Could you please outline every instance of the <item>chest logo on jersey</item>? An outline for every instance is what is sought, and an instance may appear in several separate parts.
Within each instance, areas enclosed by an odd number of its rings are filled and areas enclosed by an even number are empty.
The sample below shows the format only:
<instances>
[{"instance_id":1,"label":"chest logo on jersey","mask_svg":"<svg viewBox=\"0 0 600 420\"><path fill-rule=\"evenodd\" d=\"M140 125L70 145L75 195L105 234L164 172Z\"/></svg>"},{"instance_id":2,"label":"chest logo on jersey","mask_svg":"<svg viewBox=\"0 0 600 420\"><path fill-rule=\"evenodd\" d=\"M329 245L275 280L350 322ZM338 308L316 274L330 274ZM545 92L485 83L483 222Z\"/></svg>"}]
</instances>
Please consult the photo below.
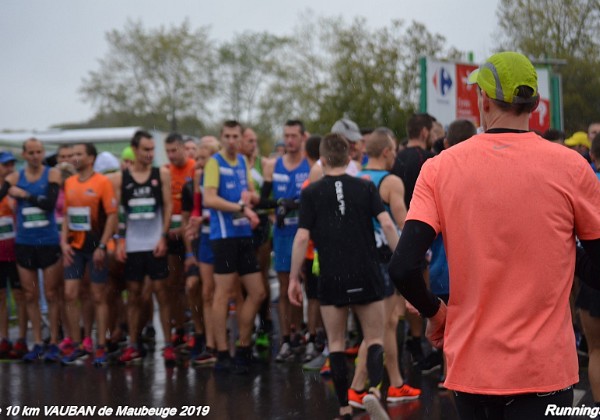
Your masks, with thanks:
<instances>
[{"instance_id":1,"label":"chest logo on jersey","mask_svg":"<svg viewBox=\"0 0 600 420\"><path fill-rule=\"evenodd\" d=\"M345 202L344 197L342 185L343 187L343 185L341 181L336 181L335 184L336 195L338 203L338 208L341 214L345 216Z\"/></svg>"},{"instance_id":2,"label":"chest logo on jersey","mask_svg":"<svg viewBox=\"0 0 600 420\"><path fill-rule=\"evenodd\" d=\"M219 169L219 173L222 175L229 176L233 176L234 174L234 173L233 169L224 167L220 167Z\"/></svg>"},{"instance_id":3,"label":"chest logo on jersey","mask_svg":"<svg viewBox=\"0 0 600 420\"><path fill-rule=\"evenodd\" d=\"M85 191L85 193L83 194L90 196L96 196L96 192L93 189L89 188Z\"/></svg>"},{"instance_id":4,"label":"chest logo on jersey","mask_svg":"<svg viewBox=\"0 0 600 420\"><path fill-rule=\"evenodd\" d=\"M147 186L142 186L144 187L139 187L134 189L132 195L135 197L147 197L151 195L151 187Z\"/></svg>"}]
</instances>

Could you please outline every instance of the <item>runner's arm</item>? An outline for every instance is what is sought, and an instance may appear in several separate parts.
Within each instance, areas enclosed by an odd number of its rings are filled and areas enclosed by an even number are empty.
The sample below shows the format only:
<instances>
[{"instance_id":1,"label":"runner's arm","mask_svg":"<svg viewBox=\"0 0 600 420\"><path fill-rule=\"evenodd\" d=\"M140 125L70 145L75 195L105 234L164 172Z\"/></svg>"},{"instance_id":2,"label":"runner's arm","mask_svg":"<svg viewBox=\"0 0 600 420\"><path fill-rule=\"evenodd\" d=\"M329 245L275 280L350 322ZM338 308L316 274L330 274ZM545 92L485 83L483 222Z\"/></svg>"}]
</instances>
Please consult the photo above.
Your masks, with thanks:
<instances>
[{"instance_id":1,"label":"runner's arm","mask_svg":"<svg viewBox=\"0 0 600 420\"><path fill-rule=\"evenodd\" d=\"M163 228L162 230L164 239L168 234L171 222L172 207L171 188L171 176L169 170L164 166L160 168L160 175L162 186L163 210Z\"/></svg>"},{"instance_id":2,"label":"runner's arm","mask_svg":"<svg viewBox=\"0 0 600 420\"><path fill-rule=\"evenodd\" d=\"M436 314L440 306L440 300L428 290L423 276L424 256L436 237L435 230L429 225L423 222L415 220L410 220L405 223L401 237L389 265L389 273L392 280L402 295L425 317L430 318Z\"/></svg>"}]
</instances>

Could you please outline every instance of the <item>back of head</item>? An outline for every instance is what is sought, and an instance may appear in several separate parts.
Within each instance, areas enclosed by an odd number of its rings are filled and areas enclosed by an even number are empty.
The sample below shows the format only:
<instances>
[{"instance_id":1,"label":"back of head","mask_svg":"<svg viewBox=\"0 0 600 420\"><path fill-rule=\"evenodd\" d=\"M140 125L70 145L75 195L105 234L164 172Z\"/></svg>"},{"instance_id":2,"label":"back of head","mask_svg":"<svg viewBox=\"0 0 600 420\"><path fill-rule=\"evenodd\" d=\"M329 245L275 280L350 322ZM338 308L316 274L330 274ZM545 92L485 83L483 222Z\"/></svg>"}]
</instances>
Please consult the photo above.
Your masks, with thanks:
<instances>
[{"instance_id":1,"label":"back of head","mask_svg":"<svg viewBox=\"0 0 600 420\"><path fill-rule=\"evenodd\" d=\"M468 84L475 84L504 111L519 115L533 112L537 106L539 98L537 79L537 72L529 59L520 53L507 51L494 54L480 67L471 73L468 78Z\"/></svg>"},{"instance_id":2,"label":"back of head","mask_svg":"<svg viewBox=\"0 0 600 420\"><path fill-rule=\"evenodd\" d=\"M593 158L596 161L600 161L600 133L596 134L591 143L590 154ZM600 168L597 168L597 170L600 169Z\"/></svg>"},{"instance_id":3,"label":"back of head","mask_svg":"<svg viewBox=\"0 0 600 420\"><path fill-rule=\"evenodd\" d=\"M320 153L319 151L320 145L322 138L318 135L312 135L306 140L305 145L305 150L307 157L313 161L317 161L320 157Z\"/></svg>"},{"instance_id":4,"label":"back of head","mask_svg":"<svg viewBox=\"0 0 600 420\"><path fill-rule=\"evenodd\" d=\"M342 135L338 133L330 133L323 138L320 144L320 156L323 163L333 168L344 167L348 164L349 156L349 144L347 139Z\"/></svg>"},{"instance_id":5,"label":"back of head","mask_svg":"<svg viewBox=\"0 0 600 420\"><path fill-rule=\"evenodd\" d=\"M475 125L469 120L462 119L460 120L455 120L449 125L448 130L446 137L448 142L448 147L458 144L458 143L468 139L476 134L477 131Z\"/></svg>"},{"instance_id":6,"label":"back of head","mask_svg":"<svg viewBox=\"0 0 600 420\"><path fill-rule=\"evenodd\" d=\"M547 129L542 135L543 138L550 141L554 142L558 142L562 143L566 139L566 135L564 131L555 129Z\"/></svg>"},{"instance_id":7,"label":"back of head","mask_svg":"<svg viewBox=\"0 0 600 420\"><path fill-rule=\"evenodd\" d=\"M111 153L106 151L102 151L104 152L99 153L94 163L94 171L105 174L118 171L120 168L120 163L118 159Z\"/></svg>"},{"instance_id":8,"label":"back of head","mask_svg":"<svg viewBox=\"0 0 600 420\"><path fill-rule=\"evenodd\" d=\"M393 132L389 129L385 127L381 127L374 130L367 138L365 144L366 153L369 158L379 158L382 154L385 149L390 147L394 147L395 145L393 138Z\"/></svg>"},{"instance_id":9,"label":"back of head","mask_svg":"<svg viewBox=\"0 0 600 420\"><path fill-rule=\"evenodd\" d=\"M411 116L407 122L407 131L408 139L418 139L423 128L430 130L432 129L435 118L429 114L425 113L418 113Z\"/></svg>"}]
</instances>

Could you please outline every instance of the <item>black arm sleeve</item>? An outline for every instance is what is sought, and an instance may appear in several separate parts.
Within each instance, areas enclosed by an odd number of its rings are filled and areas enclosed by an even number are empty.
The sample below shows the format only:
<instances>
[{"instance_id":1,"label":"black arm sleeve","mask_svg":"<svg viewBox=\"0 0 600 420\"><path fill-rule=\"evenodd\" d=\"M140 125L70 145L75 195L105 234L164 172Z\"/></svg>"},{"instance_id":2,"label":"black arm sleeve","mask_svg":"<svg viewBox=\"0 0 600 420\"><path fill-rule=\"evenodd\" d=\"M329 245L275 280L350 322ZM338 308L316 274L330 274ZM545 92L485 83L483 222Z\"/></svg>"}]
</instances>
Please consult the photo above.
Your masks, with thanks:
<instances>
[{"instance_id":1,"label":"black arm sleeve","mask_svg":"<svg viewBox=\"0 0 600 420\"><path fill-rule=\"evenodd\" d=\"M436 236L435 230L426 223L414 220L410 220L405 223L400 240L389 264L389 274L396 287L405 298L425 317L431 317L437 313L440 305L439 299L427 289L423 274L424 261L426 252L433 242Z\"/></svg>"},{"instance_id":2,"label":"black arm sleeve","mask_svg":"<svg viewBox=\"0 0 600 420\"><path fill-rule=\"evenodd\" d=\"M189 181L184 184L182 189L181 198L181 205L182 211L189 212L193 211L194 203L194 194L193 181Z\"/></svg>"},{"instance_id":3,"label":"black arm sleeve","mask_svg":"<svg viewBox=\"0 0 600 420\"><path fill-rule=\"evenodd\" d=\"M52 211L55 207L59 192L60 187L58 183L52 182L48 185L48 196L37 196L29 195L26 200L30 203L36 206L45 211Z\"/></svg>"},{"instance_id":4,"label":"black arm sleeve","mask_svg":"<svg viewBox=\"0 0 600 420\"><path fill-rule=\"evenodd\" d=\"M8 193L9 188L10 190L11 185L8 181L4 180L4 184L3 182L1 189L0 187L0 202Z\"/></svg>"},{"instance_id":5,"label":"black arm sleeve","mask_svg":"<svg viewBox=\"0 0 600 420\"><path fill-rule=\"evenodd\" d=\"M580 241L583 248L577 247L576 254L575 274L590 287L595 289L600 290L600 239Z\"/></svg>"},{"instance_id":6,"label":"black arm sleeve","mask_svg":"<svg viewBox=\"0 0 600 420\"><path fill-rule=\"evenodd\" d=\"M270 198L272 190L272 182L266 181L262 185L261 191L260 200L257 208L266 209L272 209L277 207L277 201Z\"/></svg>"}]
</instances>

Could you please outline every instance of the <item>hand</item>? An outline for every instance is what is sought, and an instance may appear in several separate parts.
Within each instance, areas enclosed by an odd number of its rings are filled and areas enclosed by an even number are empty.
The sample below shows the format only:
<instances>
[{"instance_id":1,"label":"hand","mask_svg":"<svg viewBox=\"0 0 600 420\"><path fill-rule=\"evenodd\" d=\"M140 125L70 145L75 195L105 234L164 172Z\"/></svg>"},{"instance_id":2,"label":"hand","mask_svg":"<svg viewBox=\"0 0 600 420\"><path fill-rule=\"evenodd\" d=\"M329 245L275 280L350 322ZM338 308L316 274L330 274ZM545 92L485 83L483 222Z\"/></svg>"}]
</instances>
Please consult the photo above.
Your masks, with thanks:
<instances>
[{"instance_id":1,"label":"hand","mask_svg":"<svg viewBox=\"0 0 600 420\"><path fill-rule=\"evenodd\" d=\"M296 277L290 277L288 288L288 296L290 303L296 306L302 306L303 298L302 288L299 279Z\"/></svg>"},{"instance_id":2,"label":"hand","mask_svg":"<svg viewBox=\"0 0 600 420\"><path fill-rule=\"evenodd\" d=\"M118 239L120 240L117 240L116 254L116 258L119 262L123 263L126 261L127 257L125 243L126 242L122 239Z\"/></svg>"},{"instance_id":3,"label":"hand","mask_svg":"<svg viewBox=\"0 0 600 420\"><path fill-rule=\"evenodd\" d=\"M241 196L241 201L247 206L251 206L252 204L252 194L250 191L244 190L246 191L242 191Z\"/></svg>"},{"instance_id":4,"label":"hand","mask_svg":"<svg viewBox=\"0 0 600 420\"><path fill-rule=\"evenodd\" d=\"M156 257L162 257L166 255L167 251L167 241L165 237L163 236L162 235L159 241L156 245L153 251L153 255Z\"/></svg>"},{"instance_id":5,"label":"hand","mask_svg":"<svg viewBox=\"0 0 600 420\"><path fill-rule=\"evenodd\" d=\"M28 194L25 190L24 190L16 186L11 186L9 189L8 194L14 198L21 199L27 198Z\"/></svg>"},{"instance_id":6,"label":"hand","mask_svg":"<svg viewBox=\"0 0 600 420\"><path fill-rule=\"evenodd\" d=\"M93 254L93 264L96 270L100 270L104 269L106 261L106 251L102 249L98 248L96 248Z\"/></svg>"},{"instance_id":7,"label":"hand","mask_svg":"<svg viewBox=\"0 0 600 420\"><path fill-rule=\"evenodd\" d=\"M61 243L61 248L63 256L63 265L64 267L68 267L72 265L74 261L74 251L70 245L65 243Z\"/></svg>"},{"instance_id":8,"label":"hand","mask_svg":"<svg viewBox=\"0 0 600 420\"><path fill-rule=\"evenodd\" d=\"M445 325L446 324L447 308L446 304L442 301L440 301L440 306L438 312L432 317L427 319L427 324L425 333L427 337L433 346L439 349L443 348Z\"/></svg>"},{"instance_id":9,"label":"hand","mask_svg":"<svg viewBox=\"0 0 600 420\"><path fill-rule=\"evenodd\" d=\"M201 216L192 216L189 220L188 224L186 225L184 234L186 239L190 240L194 240L198 237L198 233L203 219Z\"/></svg>"},{"instance_id":10,"label":"hand","mask_svg":"<svg viewBox=\"0 0 600 420\"><path fill-rule=\"evenodd\" d=\"M414 315L420 315L419 311L413 306L410 302L406 301L406 310L410 313Z\"/></svg>"},{"instance_id":11,"label":"hand","mask_svg":"<svg viewBox=\"0 0 600 420\"><path fill-rule=\"evenodd\" d=\"M244 211L244 215L249 219L251 228L253 230L260 224L260 220L257 214L251 209L245 206Z\"/></svg>"}]
</instances>

